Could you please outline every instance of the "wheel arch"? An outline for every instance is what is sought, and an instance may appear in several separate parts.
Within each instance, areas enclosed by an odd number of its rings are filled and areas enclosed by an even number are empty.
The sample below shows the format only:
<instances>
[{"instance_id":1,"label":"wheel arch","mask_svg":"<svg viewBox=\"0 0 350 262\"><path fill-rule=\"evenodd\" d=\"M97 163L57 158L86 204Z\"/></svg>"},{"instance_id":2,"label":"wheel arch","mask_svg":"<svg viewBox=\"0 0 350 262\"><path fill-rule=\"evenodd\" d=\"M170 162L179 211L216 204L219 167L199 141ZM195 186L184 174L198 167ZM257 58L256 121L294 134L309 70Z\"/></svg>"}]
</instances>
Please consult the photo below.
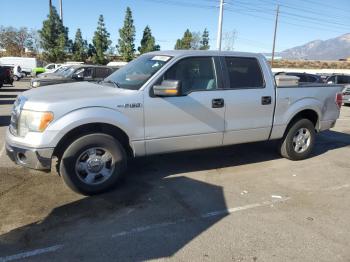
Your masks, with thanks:
<instances>
[{"instance_id":1,"label":"wheel arch","mask_svg":"<svg viewBox=\"0 0 350 262\"><path fill-rule=\"evenodd\" d=\"M306 119L310 120L313 124L317 133L319 130L319 125L320 117L317 111L316 111L312 109L304 109L296 113L292 116L288 122L287 128L285 130L284 134L286 134L292 125L298 120L302 119Z\"/></svg>"},{"instance_id":2,"label":"wheel arch","mask_svg":"<svg viewBox=\"0 0 350 262\"><path fill-rule=\"evenodd\" d=\"M123 130L116 126L111 124L98 122L90 123L77 126L72 129L68 132L60 139L53 152L53 156L60 158L67 147L75 140L80 137L84 135L95 133L102 133L110 135L119 141L127 153L128 157L134 157L134 152L131 146L129 137Z\"/></svg>"}]
</instances>

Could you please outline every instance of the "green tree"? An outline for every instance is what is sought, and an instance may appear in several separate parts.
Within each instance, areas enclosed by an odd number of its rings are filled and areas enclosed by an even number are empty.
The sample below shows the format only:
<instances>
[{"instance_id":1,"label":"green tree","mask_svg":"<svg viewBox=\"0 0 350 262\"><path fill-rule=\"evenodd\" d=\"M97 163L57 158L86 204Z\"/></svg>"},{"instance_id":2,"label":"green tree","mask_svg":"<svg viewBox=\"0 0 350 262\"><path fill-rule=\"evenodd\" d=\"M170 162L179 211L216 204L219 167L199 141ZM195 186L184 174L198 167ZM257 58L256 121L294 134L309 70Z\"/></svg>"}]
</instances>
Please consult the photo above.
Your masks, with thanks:
<instances>
[{"instance_id":1,"label":"green tree","mask_svg":"<svg viewBox=\"0 0 350 262\"><path fill-rule=\"evenodd\" d=\"M80 28L78 28L75 35L75 38L72 49L73 56L72 57L74 61L85 61L87 58L87 41L85 40L83 40L82 34Z\"/></svg>"},{"instance_id":2,"label":"green tree","mask_svg":"<svg viewBox=\"0 0 350 262\"><path fill-rule=\"evenodd\" d=\"M93 62L99 64L105 64L106 62L105 53L108 49L111 43L111 40L109 39L110 35L107 31L105 25L103 15L99 16L98 24L97 28L94 34L93 40L93 44L95 51L95 53L92 58Z\"/></svg>"},{"instance_id":3,"label":"green tree","mask_svg":"<svg viewBox=\"0 0 350 262\"><path fill-rule=\"evenodd\" d=\"M120 37L119 36L117 48L119 53L123 58L124 61L131 61L135 56L135 43L134 45L135 37L135 29L134 22L132 17L132 13L130 7L127 7L123 27L119 29L119 33Z\"/></svg>"},{"instance_id":4,"label":"green tree","mask_svg":"<svg viewBox=\"0 0 350 262\"><path fill-rule=\"evenodd\" d=\"M200 42L200 50L208 50L210 48L209 41L209 32L206 27L204 31L203 30L202 38Z\"/></svg>"},{"instance_id":5,"label":"green tree","mask_svg":"<svg viewBox=\"0 0 350 262\"><path fill-rule=\"evenodd\" d=\"M65 58L66 54L66 50L68 46L68 28L64 27L62 22L59 17L59 16L55 7L51 7L51 11L46 20L43 21L43 27L39 32L41 40L41 45L44 51L43 54L44 59L50 62L63 62Z\"/></svg>"},{"instance_id":6,"label":"green tree","mask_svg":"<svg viewBox=\"0 0 350 262\"><path fill-rule=\"evenodd\" d=\"M187 49L191 49L192 46L191 45L193 41L193 37L191 32L187 29L184 34L182 38L183 39L178 39L175 46L175 49L181 49L185 50Z\"/></svg>"},{"instance_id":7,"label":"green tree","mask_svg":"<svg viewBox=\"0 0 350 262\"><path fill-rule=\"evenodd\" d=\"M141 40L141 46L137 48L140 53L141 54L149 52L156 51L160 50L160 46L155 44L155 39L152 34L151 30L149 26L146 26L143 32L143 36Z\"/></svg>"},{"instance_id":8,"label":"green tree","mask_svg":"<svg viewBox=\"0 0 350 262\"><path fill-rule=\"evenodd\" d=\"M177 39L174 49L177 50L183 49L182 48L182 44L181 39Z\"/></svg>"}]
</instances>

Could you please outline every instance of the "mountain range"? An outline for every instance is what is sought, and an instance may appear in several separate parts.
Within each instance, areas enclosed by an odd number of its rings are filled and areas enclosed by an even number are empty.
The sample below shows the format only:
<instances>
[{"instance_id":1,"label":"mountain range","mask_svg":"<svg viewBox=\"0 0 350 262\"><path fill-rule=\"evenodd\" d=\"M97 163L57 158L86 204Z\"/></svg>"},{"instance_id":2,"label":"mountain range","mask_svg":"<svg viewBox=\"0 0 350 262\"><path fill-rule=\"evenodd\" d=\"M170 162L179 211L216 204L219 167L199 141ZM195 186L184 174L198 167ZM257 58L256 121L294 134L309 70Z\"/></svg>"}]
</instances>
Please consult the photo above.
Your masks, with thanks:
<instances>
[{"instance_id":1,"label":"mountain range","mask_svg":"<svg viewBox=\"0 0 350 262\"><path fill-rule=\"evenodd\" d=\"M350 33L334 38L326 40L315 40L307 43L303 45L288 49L278 53L277 55L283 59L310 60L337 60L346 58L350 58Z\"/></svg>"}]
</instances>

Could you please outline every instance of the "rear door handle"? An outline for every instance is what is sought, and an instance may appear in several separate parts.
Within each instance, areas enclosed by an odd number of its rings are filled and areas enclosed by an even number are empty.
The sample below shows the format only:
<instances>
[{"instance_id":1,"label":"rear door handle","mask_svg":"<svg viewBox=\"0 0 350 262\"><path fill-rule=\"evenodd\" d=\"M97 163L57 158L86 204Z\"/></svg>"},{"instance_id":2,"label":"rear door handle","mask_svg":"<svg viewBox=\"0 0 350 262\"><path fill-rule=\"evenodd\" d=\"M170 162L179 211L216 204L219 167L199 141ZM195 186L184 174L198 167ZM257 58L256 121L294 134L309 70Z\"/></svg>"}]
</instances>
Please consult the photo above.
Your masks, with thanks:
<instances>
[{"instance_id":1,"label":"rear door handle","mask_svg":"<svg viewBox=\"0 0 350 262\"><path fill-rule=\"evenodd\" d=\"M217 99L213 99L212 102L212 108L220 108L224 107L224 99L220 98L215 98Z\"/></svg>"},{"instance_id":2,"label":"rear door handle","mask_svg":"<svg viewBox=\"0 0 350 262\"><path fill-rule=\"evenodd\" d=\"M264 105L268 105L272 103L272 99L271 96L263 96L261 99L261 104Z\"/></svg>"}]
</instances>

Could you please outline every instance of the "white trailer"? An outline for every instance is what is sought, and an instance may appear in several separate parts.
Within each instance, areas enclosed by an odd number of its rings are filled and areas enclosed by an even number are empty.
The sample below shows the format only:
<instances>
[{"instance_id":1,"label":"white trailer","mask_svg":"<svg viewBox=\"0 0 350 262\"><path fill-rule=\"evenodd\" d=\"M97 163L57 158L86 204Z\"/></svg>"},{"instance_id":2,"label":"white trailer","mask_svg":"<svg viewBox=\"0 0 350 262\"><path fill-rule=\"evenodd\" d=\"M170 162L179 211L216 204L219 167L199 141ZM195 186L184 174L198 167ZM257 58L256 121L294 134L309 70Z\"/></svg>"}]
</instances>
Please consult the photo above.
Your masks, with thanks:
<instances>
[{"instance_id":1,"label":"white trailer","mask_svg":"<svg viewBox=\"0 0 350 262\"><path fill-rule=\"evenodd\" d=\"M1 57L0 60L0 64L7 65L20 66L22 70L22 72L26 74L26 75L30 75L33 69L37 67L41 67L42 66L42 62L35 58L23 57Z\"/></svg>"}]
</instances>

